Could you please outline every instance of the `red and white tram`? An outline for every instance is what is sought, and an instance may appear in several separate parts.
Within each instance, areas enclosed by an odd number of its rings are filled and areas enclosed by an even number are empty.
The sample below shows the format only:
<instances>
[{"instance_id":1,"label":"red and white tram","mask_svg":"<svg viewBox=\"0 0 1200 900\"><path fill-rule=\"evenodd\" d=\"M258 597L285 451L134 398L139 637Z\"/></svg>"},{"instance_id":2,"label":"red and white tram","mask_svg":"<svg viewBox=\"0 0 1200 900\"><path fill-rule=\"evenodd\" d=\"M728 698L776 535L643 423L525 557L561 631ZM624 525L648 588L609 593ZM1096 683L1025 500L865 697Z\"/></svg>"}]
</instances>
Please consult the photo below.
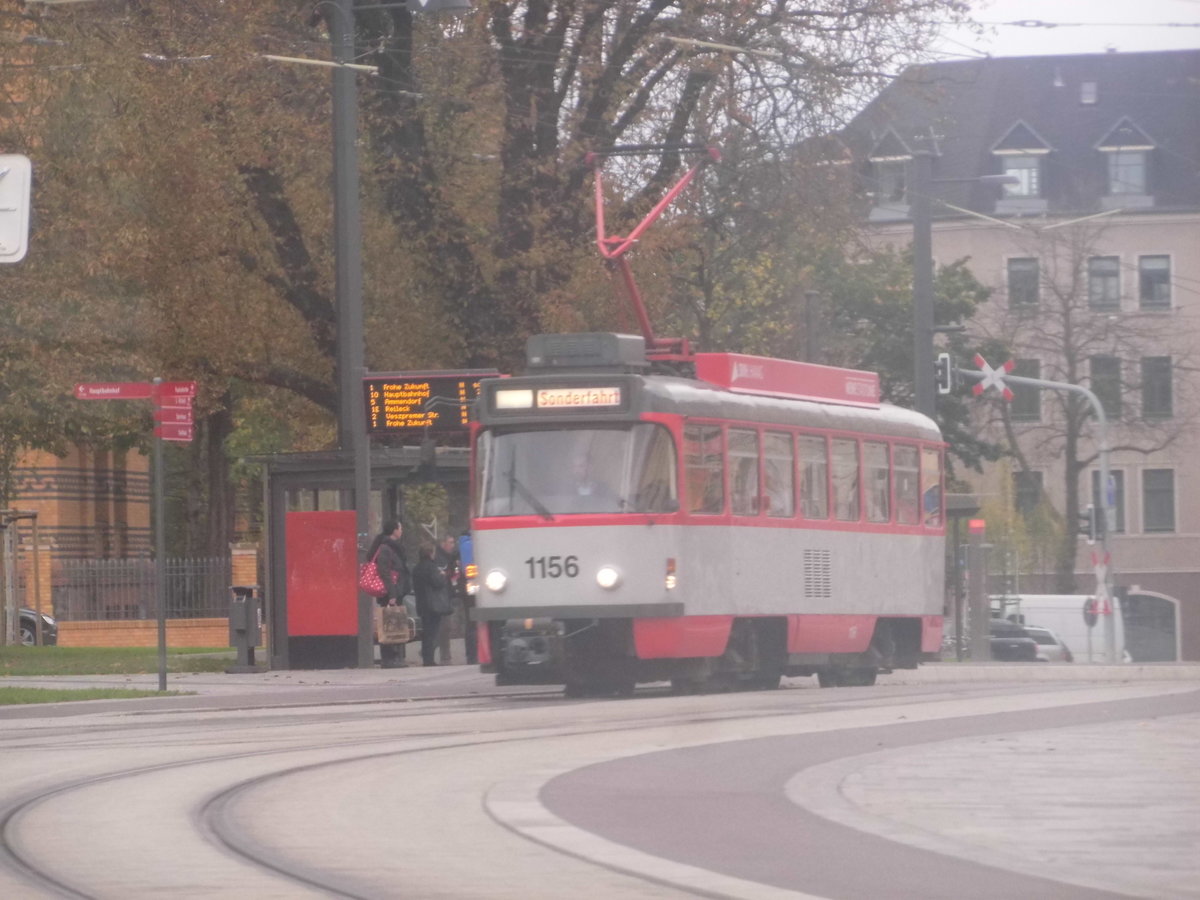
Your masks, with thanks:
<instances>
[{"instance_id":1,"label":"red and white tram","mask_svg":"<svg viewBox=\"0 0 1200 900\"><path fill-rule=\"evenodd\" d=\"M481 660L504 683L544 680L566 684L567 693L629 693L637 682L670 680L680 691L720 685L774 687L784 675L817 675L822 685L872 684L878 671L913 666L941 644L945 525L942 483L944 444L935 422L915 412L880 403L878 377L872 373L732 354L692 353L684 360L654 360L643 337L609 334L541 335L530 340L527 375L484 381L473 428L474 496L473 540L480 581L473 618L479 623Z\"/></svg>"}]
</instances>

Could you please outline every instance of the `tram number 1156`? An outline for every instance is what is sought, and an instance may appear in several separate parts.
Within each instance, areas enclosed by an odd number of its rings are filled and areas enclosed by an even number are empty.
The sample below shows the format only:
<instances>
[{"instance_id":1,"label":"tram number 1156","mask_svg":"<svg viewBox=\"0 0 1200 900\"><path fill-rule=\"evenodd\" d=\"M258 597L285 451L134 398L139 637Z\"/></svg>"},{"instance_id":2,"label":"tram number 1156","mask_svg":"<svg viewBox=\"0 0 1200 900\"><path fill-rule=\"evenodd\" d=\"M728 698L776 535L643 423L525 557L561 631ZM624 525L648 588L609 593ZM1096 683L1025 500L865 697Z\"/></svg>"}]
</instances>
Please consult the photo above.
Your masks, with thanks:
<instances>
[{"instance_id":1,"label":"tram number 1156","mask_svg":"<svg viewBox=\"0 0 1200 900\"><path fill-rule=\"evenodd\" d=\"M558 555L546 557L531 557L524 561L529 569L529 575L530 579L543 578L550 578L554 579L562 577L574 578L578 576L579 572L578 558L574 554L563 557Z\"/></svg>"}]
</instances>

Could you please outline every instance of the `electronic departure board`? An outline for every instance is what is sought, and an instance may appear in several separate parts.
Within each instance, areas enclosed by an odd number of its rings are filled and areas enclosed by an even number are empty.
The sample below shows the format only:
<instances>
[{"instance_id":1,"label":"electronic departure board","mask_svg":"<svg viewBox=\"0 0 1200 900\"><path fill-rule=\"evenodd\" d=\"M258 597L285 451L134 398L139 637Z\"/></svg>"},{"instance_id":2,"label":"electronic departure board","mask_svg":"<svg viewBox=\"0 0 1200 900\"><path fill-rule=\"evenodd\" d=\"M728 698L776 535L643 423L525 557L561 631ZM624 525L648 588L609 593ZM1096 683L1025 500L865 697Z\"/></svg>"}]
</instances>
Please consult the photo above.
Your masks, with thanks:
<instances>
[{"instance_id":1,"label":"electronic departure board","mask_svg":"<svg viewBox=\"0 0 1200 900\"><path fill-rule=\"evenodd\" d=\"M479 395L480 382L483 378L500 377L497 370L470 370L455 372L405 372L368 375L363 381L366 404L368 434L425 432L444 433L465 432L469 423L470 405Z\"/></svg>"}]
</instances>

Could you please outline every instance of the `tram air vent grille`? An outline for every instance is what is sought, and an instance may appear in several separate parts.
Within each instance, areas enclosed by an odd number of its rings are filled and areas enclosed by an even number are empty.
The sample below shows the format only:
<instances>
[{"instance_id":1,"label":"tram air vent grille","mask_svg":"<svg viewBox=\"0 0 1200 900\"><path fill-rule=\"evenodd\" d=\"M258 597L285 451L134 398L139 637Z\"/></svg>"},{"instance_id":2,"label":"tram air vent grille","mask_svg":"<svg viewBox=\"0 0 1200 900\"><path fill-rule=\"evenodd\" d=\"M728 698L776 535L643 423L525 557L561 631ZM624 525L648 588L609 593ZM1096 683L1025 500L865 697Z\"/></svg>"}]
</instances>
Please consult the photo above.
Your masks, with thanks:
<instances>
[{"instance_id":1,"label":"tram air vent grille","mask_svg":"<svg viewBox=\"0 0 1200 900\"><path fill-rule=\"evenodd\" d=\"M831 554L830 550L810 549L803 551L803 581L805 597L819 599L828 599L832 597L832 575Z\"/></svg>"}]
</instances>

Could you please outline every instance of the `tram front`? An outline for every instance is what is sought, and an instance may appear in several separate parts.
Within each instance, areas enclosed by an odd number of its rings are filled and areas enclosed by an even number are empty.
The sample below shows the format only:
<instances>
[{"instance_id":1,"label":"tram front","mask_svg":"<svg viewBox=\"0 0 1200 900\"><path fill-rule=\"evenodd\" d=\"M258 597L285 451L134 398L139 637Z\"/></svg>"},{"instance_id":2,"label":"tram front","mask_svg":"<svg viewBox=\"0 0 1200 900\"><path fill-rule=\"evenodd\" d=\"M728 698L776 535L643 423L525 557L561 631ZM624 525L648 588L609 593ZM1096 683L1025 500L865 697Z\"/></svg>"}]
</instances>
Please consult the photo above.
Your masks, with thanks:
<instances>
[{"instance_id":1,"label":"tram front","mask_svg":"<svg viewBox=\"0 0 1200 900\"><path fill-rule=\"evenodd\" d=\"M530 340L531 375L483 383L474 448L475 508L473 531L480 586L473 615L484 627L480 662L496 671L498 683L607 684L615 690L631 690L637 676L632 619L680 616L684 606L674 598L675 522L679 509L677 450L669 416L644 412L641 402L644 360L642 339L619 334L540 336Z\"/></svg>"}]
</instances>

